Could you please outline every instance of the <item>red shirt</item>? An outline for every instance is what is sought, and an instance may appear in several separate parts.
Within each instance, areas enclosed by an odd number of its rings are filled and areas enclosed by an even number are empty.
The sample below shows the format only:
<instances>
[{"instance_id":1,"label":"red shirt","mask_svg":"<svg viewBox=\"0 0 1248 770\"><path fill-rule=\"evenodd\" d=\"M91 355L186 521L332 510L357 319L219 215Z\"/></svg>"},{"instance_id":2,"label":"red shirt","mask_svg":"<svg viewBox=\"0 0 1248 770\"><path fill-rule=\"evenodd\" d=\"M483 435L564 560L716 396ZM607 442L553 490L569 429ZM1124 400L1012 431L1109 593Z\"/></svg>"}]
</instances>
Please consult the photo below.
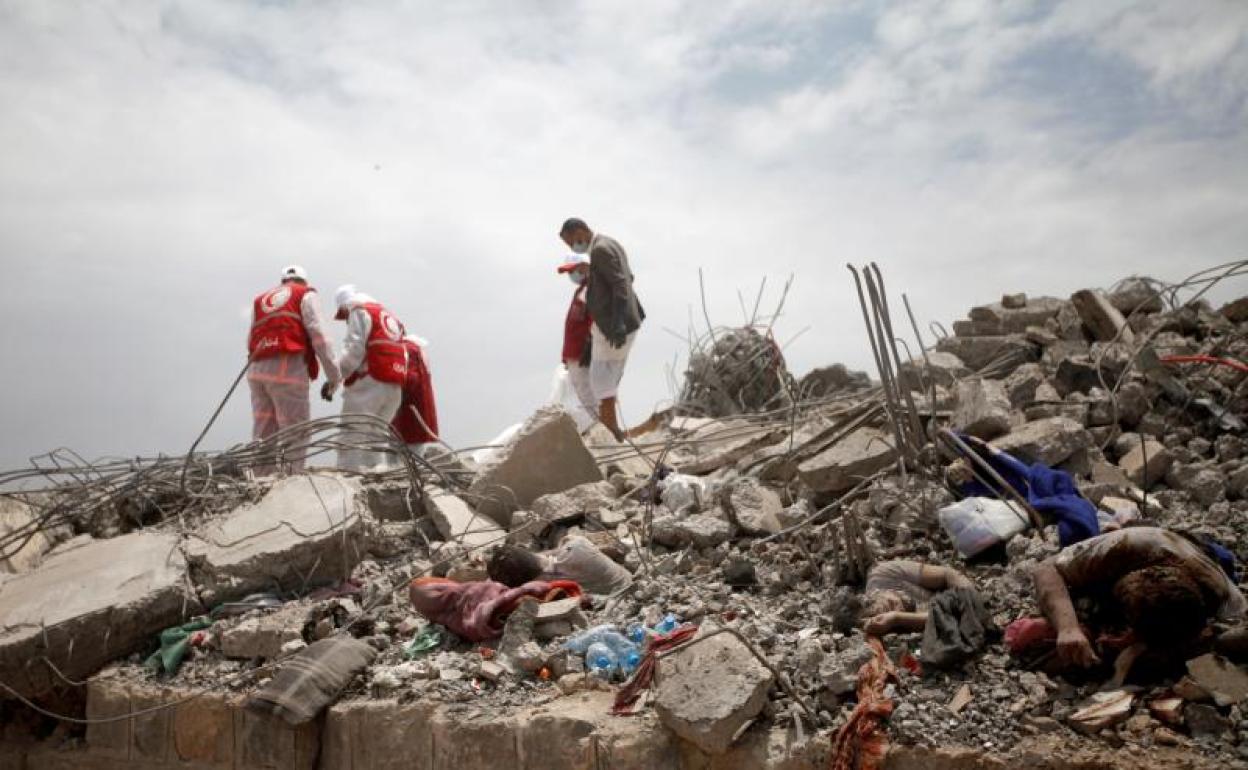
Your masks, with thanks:
<instances>
[{"instance_id":1,"label":"red shirt","mask_svg":"<svg viewBox=\"0 0 1248 770\"><path fill-rule=\"evenodd\" d=\"M565 328L562 355L562 361L566 363L575 363L579 362L590 336L592 323L584 297L585 288L582 284L575 292L565 320Z\"/></svg>"}]
</instances>

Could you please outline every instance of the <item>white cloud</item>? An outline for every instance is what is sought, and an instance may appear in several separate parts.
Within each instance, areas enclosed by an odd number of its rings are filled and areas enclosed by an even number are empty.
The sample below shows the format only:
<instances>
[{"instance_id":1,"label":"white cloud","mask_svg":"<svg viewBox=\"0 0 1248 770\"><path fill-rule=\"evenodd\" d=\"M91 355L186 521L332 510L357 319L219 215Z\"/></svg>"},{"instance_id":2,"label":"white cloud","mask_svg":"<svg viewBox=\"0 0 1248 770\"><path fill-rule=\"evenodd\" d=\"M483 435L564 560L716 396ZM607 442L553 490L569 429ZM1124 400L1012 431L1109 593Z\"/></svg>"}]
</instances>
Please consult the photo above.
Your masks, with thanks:
<instances>
[{"instance_id":1,"label":"white cloud","mask_svg":"<svg viewBox=\"0 0 1248 770\"><path fill-rule=\"evenodd\" d=\"M946 321L1005 289L1060 294L1141 271L1171 277L1243 254L1248 148L1244 127L1248 20L1240 3L899 3L743 2L344 4L201 2L71 4L33 1L0 3L0 267L14 292L0 311L6 353L3 463L61 443L92 453L182 451L241 364L240 310L287 261L303 261L324 294L351 280L392 306L410 327L429 338L445 432L459 444L485 439L545 397L570 287L553 274L558 221L575 213L621 239L632 255L640 294L651 316L623 391L633 420L667 394L664 368L682 347L663 328L684 332L697 299L697 267L705 267L713 315L727 324L740 317L737 288L751 298L763 274L775 291L790 272L798 276L777 336L812 327L789 351L794 368L868 360L846 261L879 260L894 291L907 290L921 316ZM249 422L244 392L209 439L218 445L245 439Z\"/></svg>"}]
</instances>

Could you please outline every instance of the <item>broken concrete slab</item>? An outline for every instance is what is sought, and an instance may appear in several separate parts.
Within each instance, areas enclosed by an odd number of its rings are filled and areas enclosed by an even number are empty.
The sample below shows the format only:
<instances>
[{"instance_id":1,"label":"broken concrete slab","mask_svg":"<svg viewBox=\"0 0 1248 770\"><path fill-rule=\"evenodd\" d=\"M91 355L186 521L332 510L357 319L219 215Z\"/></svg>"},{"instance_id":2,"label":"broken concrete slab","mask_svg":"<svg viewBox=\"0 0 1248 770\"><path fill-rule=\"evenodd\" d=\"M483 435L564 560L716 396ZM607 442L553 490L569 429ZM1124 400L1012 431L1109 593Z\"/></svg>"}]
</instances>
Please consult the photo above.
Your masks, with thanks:
<instances>
[{"instance_id":1,"label":"broken concrete slab","mask_svg":"<svg viewBox=\"0 0 1248 770\"><path fill-rule=\"evenodd\" d=\"M1029 363L1016 368L1003 382L1010 405L1020 409L1035 400L1038 388L1048 382L1047 375L1043 367L1035 363Z\"/></svg>"},{"instance_id":2,"label":"broken concrete slab","mask_svg":"<svg viewBox=\"0 0 1248 770\"><path fill-rule=\"evenodd\" d=\"M959 334L959 328L970 333L965 336L988 336L1021 333L1031 326L1041 326L1048 320L1057 316L1062 307L1066 304L1063 300L1051 297L1025 298L1019 304L1017 296L1003 297L1003 302L972 308L968 316L970 322L955 322L955 334Z\"/></svg>"},{"instance_id":3,"label":"broken concrete slab","mask_svg":"<svg viewBox=\"0 0 1248 770\"><path fill-rule=\"evenodd\" d=\"M1134 341L1134 334L1127 324L1123 315L1102 292L1084 289L1073 294L1071 300L1084 324L1095 340L1104 341L1116 341L1128 343Z\"/></svg>"},{"instance_id":4,"label":"broken concrete slab","mask_svg":"<svg viewBox=\"0 0 1248 770\"><path fill-rule=\"evenodd\" d=\"M474 510L461 498L440 488L431 487L427 490L425 507L440 535L447 541L461 543L468 548L474 548L490 543L499 541L504 535L503 529L491 518Z\"/></svg>"},{"instance_id":5,"label":"broken concrete slab","mask_svg":"<svg viewBox=\"0 0 1248 770\"><path fill-rule=\"evenodd\" d=\"M1066 417L1059 416L1034 421L1013 429L1008 434L993 441L993 446L1028 462L1041 462L1052 467L1064 462L1078 451L1091 446L1091 438L1083 425Z\"/></svg>"},{"instance_id":6,"label":"broken concrete slab","mask_svg":"<svg viewBox=\"0 0 1248 770\"><path fill-rule=\"evenodd\" d=\"M726 633L702 640L698 640L661 660L655 694L655 708L662 722L679 736L693 743L708 754L722 754L728 750L739 730L756 717L765 705L774 678L741 641Z\"/></svg>"},{"instance_id":7,"label":"broken concrete slab","mask_svg":"<svg viewBox=\"0 0 1248 770\"><path fill-rule=\"evenodd\" d=\"M801 463L798 468L798 475L802 482L816 492L836 492L848 490L865 478L885 468L896 461L897 454L893 445L894 439L878 429L865 427L855 431L819 454Z\"/></svg>"},{"instance_id":8,"label":"broken concrete slab","mask_svg":"<svg viewBox=\"0 0 1248 770\"><path fill-rule=\"evenodd\" d=\"M779 517L785 507L778 493L762 485L755 479L746 477L725 488L720 496L720 502L728 517L744 532L754 535L777 534L782 528Z\"/></svg>"},{"instance_id":9,"label":"broken concrete slab","mask_svg":"<svg viewBox=\"0 0 1248 770\"><path fill-rule=\"evenodd\" d=\"M276 586L284 590L305 589L310 583L344 579L365 554L364 523L359 511L364 503L357 480L337 475L300 475L279 480L258 503L245 505L187 537L185 551L194 578L206 602L211 603L235 599L259 590L271 590Z\"/></svg>"},{"instance_id":10,"label":"broken concrete slab","mask_svg":"<svg viewBox=\"0 0 1248 770\"><path fill-rule=\"evenodd\" d=\"M673 548L682 548L690 546L697 548L712 548L731 539L731 525L724 519L714 515L696 514L680 518L673 516L666 516L654 519L652 526L652 537L656 543Z\"/></svg>"},{"instance_id":11,"label":"broken concrete slab","mask_svg":"<svg viewBox=\"0 0 1248 770\"><path fill-rule=\"evenodd\" d=\"M957 390L957 406L953 418L953 426L957 429L984 440L990 440L1009 431L1013 427L1023 422L1022 416L1013 410L1005 386L1001 381L972 378L959 382Z\"/></svg>"},{"instance_id":12,"label":"broken concrete slab","mask_svg":"<svg viewBox=\"0 0 1248 770\"><path fill-rule=\"evenodd\" d=\"M58 683L49 667L38 661L45 656L69 678L82 679L110 661L136 651L161 630L203 610L194 596L187 593L187 566L176 535L140 532L104 540L98 540L51 555L37 570L12 577L0 585L0 679L26 697L40 695Z\"/></svg>"},{"instance_id":13,"label":"broken concrete slab","mask_svg":"<svg viewBox=\"0 0 1248 770\"><path fill-rule=\"evenodd\" d=\"M512 511L529 508L540 496L567 490L584 483L603 481L603 476L596 461L582 440L572 416L559 407L545 407L531 417L491 464L483 468L468 492L478 511L489 516L501 526L509 527Z\"/></svg>"},{"instance_id":14,"label":"broken concrete slab","mask_svg":"<svg viewBox=\"0 0 1248 770\"><path fill-rule=\"evenodd\" d=\"M1186 666L1189 675L1196 684L1211 694L1217 706L1224 707L1234 705L1248 698L1248 673L1244 669L1217 655L1209 653L1187 661Z\"/></svg>"},{"instance_id":15,"label":"broken concrete slab","mask_svg":"<svg viewBox=\"0 0 1248 770\"><path fill-rule=\"evenodd\" d=\"M680 446L669 455L669 463L685 474L696 475L708 474L725 466L733 464L758 450L775 444L788 435L787 431L771 427L759 427L742 420L723 420L717 425L706 428L695 435L696 442Z\"/></svg>"},{"instance_id":16,"label":"broken concrete slab","mask_svg":"<svg viewBox=\"0 0 1248 770\"><path fill-rule=\"evenodd\" d=\"M1126 720L1131 714L1135 695L1124 690L1093 694L1091 704L1070 715L1069 724L1073 729L1086 734L1094 734Z\"/></svg>"},{"instance_id":17,"label":"broken concrete slab","mask_svg":"<svg viewBox=\"0 0 1248 770\"><path fill-rule=\"evenodd\" d=\"M1031 343L1021 334L993 336L949 336L942 339L935 345L938 351L953 353L973 371L978 371L997 358L1009 355L1017 356L1020 363L1039 359L1039 347Z\"/></svg>"},{"instance_id":18,"label":"broken concrete slab","mask_svg":"<svg viewBox=\"0 0 1248 770\"><path fill-rule=\"evenodd\" d=\"M225 630L219 635L219 648L226 657L248 660L258 658L273 660L280 656L284 646L290 642L303 642L302 630L308 616L308 606L292 604L270 613L243 620L233 627Z\"/></svg>"},{"instance_id":19,"label":"broken concrete slab","mask_svg":"<svg viewBox=\"0 0 1248 770\"><path fill-rule=\"evenodd\" d=\"M1131 483L1138 487L1145 489L1162 480L1173 461L1173 456L1165 446L1151 438L1145 438L1142 442L1137 441L1119 461L1118 465Z\"/></svg>"},{"instance_id":20,"label":"broken concrete slab","mask_svg":"<svg viewBox=\"0 0 1248 770\"><path fill-rule=\"evenodd\" d=\"M1129 315L1133 313L1156 313L1162 311L1164 307L1161 295L1146 279L1134 277L1123 281L1115 291L1110 294L1108 298L1111 304L1120 312L1125 315Z\"/></svg>"},{"instance_id":21,"label":"broken concrete slab","mask_svg":"<svg viewBox=\"0 0 1248 770\"><path fill-rule=\"evenodd\" d=\"M919 357L902 364L899 371L899 379L902 386L913 391L926 391L930 382L946 388L952 387L959 379L970 374L970 370L962 360L952 352L933 350L927 353L926 357Z\"/></svg>"},{"instance_id":22,"label":"broken concrete slab","mask_svg":"<svg viewBox=\"0 0 1248 770\"><path fill-rule=\"evenodd\" d=\"M599 481L579 485L565 491L544 495L536 499L531 506L531 512L548 524L561 524L598 512L611 506L617 496L615 488L609 481Z\"/></svg>"}]
</instances>

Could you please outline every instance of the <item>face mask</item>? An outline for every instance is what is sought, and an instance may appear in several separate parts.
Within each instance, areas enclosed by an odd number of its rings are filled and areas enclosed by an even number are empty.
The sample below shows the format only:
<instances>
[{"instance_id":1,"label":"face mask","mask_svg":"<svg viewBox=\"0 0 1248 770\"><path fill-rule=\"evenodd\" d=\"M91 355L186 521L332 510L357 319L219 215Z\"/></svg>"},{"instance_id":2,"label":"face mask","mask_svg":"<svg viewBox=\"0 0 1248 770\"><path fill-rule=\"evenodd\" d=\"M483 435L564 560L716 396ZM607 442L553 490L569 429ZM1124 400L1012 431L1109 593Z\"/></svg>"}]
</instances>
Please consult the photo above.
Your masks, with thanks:
<instances>
[{"instance_id":1,"label":"face mask","mask_svg":"<svg viewBox=\"0 0 1248 770\"><path fill-rule=\"evenodd\" d=\"M575 254L583 254L587 253L589 246L589 242L585 241L580 241L572 244L571 249Z\"/></svg>"},{"instance_id":2,"label":"face mask","mask_svg":"<svg viewBox=\"0 0 1248 770\"><path fill-rule=\"evenodd\" d=\"M586 280L586 275L575 271L567 274L571 282L579 286L584 284Z\"/></svg>"}]
</instances>

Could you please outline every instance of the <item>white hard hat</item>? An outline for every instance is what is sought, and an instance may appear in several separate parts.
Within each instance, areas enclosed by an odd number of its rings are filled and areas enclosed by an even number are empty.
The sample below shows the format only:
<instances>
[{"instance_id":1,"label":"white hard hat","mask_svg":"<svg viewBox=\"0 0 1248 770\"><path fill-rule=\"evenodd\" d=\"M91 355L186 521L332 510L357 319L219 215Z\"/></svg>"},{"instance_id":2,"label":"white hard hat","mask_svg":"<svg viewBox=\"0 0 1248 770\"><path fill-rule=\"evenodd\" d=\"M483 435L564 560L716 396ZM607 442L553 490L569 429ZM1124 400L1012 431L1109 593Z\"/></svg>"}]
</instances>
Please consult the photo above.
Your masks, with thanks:
<instances>
[{"instance_id":1,"label":"white hard hat","mask_svg":"<svg viewBox=\"0 0 1248 770\"><path fill-rule=\"evenodd\" d=\"M351 284L346 284L339 287L334 294L334 299L335 307L339 309L345 308L350 301L357 293L355 285Z\"/></svg>"},{"instance_id":2,"label":"white hard hat","mask_svg":"<svg viewBox=\"0 0 1248 770\"><path fill-rule=\"evenodd\" d=\"M307 272L302 266L293 264L283 268L281 272L281 281L296 279L307 281Z\"/></svg>"}]
</instances>

